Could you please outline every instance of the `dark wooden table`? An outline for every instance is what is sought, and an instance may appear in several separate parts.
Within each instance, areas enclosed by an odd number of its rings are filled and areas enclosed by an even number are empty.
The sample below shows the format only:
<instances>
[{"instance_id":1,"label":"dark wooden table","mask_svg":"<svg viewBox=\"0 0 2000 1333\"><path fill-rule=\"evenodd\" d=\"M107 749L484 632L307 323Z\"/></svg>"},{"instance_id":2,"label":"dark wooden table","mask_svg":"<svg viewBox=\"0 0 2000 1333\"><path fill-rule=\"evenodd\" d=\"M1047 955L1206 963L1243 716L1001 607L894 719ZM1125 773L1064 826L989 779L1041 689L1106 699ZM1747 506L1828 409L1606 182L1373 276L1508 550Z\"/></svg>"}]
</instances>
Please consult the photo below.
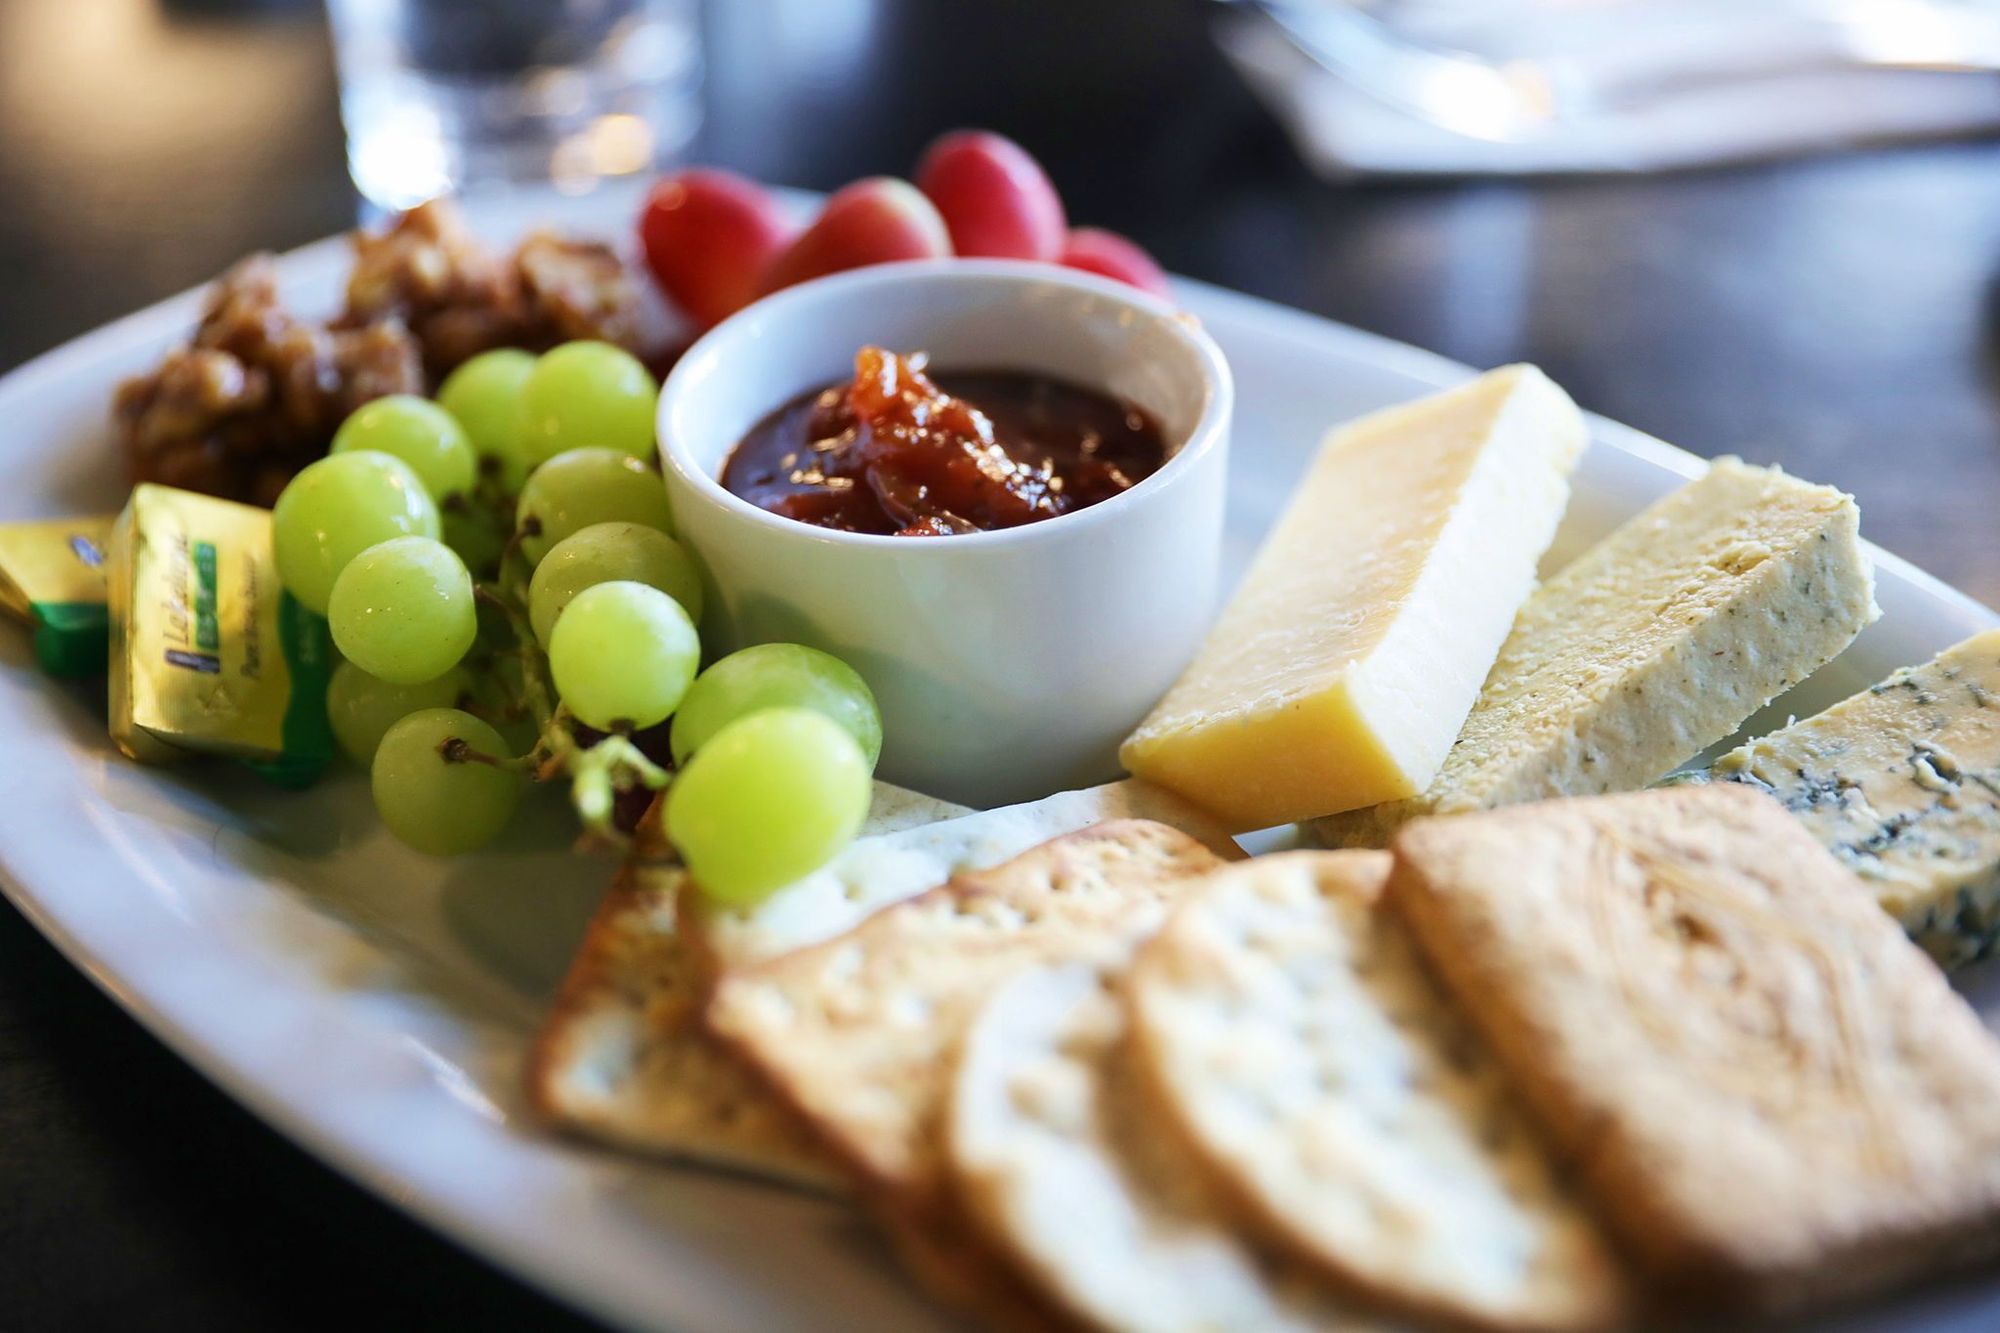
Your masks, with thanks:
<instances>
[{"instance_id":1,"label":"dark wooden table","mask_svg":"<svg viewBox=\"0 0 2000 1333\"><path fill-rule=\"evenodd\" d=\"M1338 187L1313 179L1208 43L1211 9L1190 0L1001 0L985 5L897 0L835 8L809 0L730 0L713 8L709 120L699 155L775 180L824 188L865 173L906 171L928 137L955 124L987 124L1019 137L1047 162L1079 219L1130 231L1173 269L1305 308L1478 364L1537 360L1586 405L1705 454L1734 452L1855 491L1872 537L1991 603L2000 603L2000 439L1991 302L2000 249L2000 142L1908 148L1661 179ZM23 1328L570 1327L581 1322L414 1225L292 1148L182 1065L67 966L11 909L0 908L0 1327ZM235 0L7 0L0 4L0 369L215 273L248 248L295 245L352 223L326 36L315 5Z\"/></svg>"}]
</instances>

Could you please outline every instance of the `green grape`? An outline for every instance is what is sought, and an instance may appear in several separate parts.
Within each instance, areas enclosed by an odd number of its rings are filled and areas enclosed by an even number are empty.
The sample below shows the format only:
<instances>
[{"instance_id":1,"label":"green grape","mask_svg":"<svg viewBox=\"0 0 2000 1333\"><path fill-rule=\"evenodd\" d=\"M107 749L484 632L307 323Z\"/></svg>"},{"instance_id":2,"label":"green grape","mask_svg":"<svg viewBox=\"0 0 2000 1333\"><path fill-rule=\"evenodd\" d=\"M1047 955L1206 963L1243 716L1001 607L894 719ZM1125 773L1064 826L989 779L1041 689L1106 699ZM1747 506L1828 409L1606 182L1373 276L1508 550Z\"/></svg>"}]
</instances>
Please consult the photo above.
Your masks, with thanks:
<instances>
[{"instance_id":1,"label":"green grape","mask_svg":"<svg viewBox=\"0 0 2000 1333\"><path fill-rule=\"evenodd\" d=\"M860 828L871 799L870 767L848 730L814 709L784 706L742 716L716 732L674 779L665 802L666 829L698 888L713 899L732 904L751 904L822 866L850 842Z\"/></svg>"},{"instance_id":2,"label":"green grape","mask_svg":"<svg viewBox=\"0 0 2000 1333\"><path fill-rule=\"evenodd\" d=\"M611 449L589 448L568 451L539 466L530 476L520 495L516 519L522 533L521 549L532 564L537 564L554 544L585 527L604 522L631 522L672 534L672 528L664 482L659 474L635 459Z\"/></svg>"},{"instance_id":3,"label":"green grape","mask_svg":"<svg viewBox=\"0 0 2000 1333\"><path fill-rule=\"evenodd\" d=\"M461 665L434 679L412 685L391 683L370 675L351 662L342 661L335 667L326 694L327 709L334 734L343 750L360 765L369 766L384 734L397 722L410 713L424 709L456 706L476 691L475 677Z\"/></svg>"},{"instance_id":4,"label":"green grape","mask_svg":"<svg viewBox=\"0 0 2000 1333\"><path fill-rule=\"evenodd\" d=\"M531 467L568 450L586 447L607 447L637 458L649 458L654 452L654 412L659 386L645 366L632 355L606 342L582 341L564 344L544 354L520 389L523 450Z\"/></svg>"},{"instance_id":5,"label":"green grape","mask_svg":"<svg viewBox=\"0 0 2000 1333\"><path fill-rule=\"evenodd\" d=\"M417 474L434 500L471 492L476 476L476 456L466 432L452 415L436 404L415 395L393 395L368 402L349 415L335 434L331 447L333 455L367 449L400 458Z\"/></svg>"},{"instance_id":6,"label":"green grape","mask_svg":"<svg viewBox=\"0 0 2000 1333\"><path fill-rule=\"evenodd\" d=\"M521 391L537 361L529 352L508 348L483 353L464 362L447 376L438 390L437 402L461 424L478 456L495 461L508 494L517 494L527 475L528 465L522 449L521 414Z\"/></svg>"},{"instance_id":7,"label":"green grape","mask_svg":"<svg viewBox=\"0 0 2000 1333\"><path fill-rule=\"evenodd\" d=\"M637 730L656 725L672 714L693 679L700 655L698 634L684 609L670 596L643 583L614 580L587 588L572 598L552 633L548 651L553 682L564 704L582 723L602 731Z\"/></svg>"},{"instance_id":8,"label":"green grape","mask_svg":"<svg viewBox=\"0 0 2000 1333\"><path fill-rule=\"evenodd\" d=\"M461 661L476 639L478 625L472 581L461 560L447 547L432 538L412 536L385 541L355 557L336 580L326 615L333 639L343 656L373 676L398 684L417 684L442 675Z\"/></svg>"},{"instance_id":9,"label":"green grape","mask_svg":"<svg viewBox=\"0 0 2000 1333\"><path fill-rule=\"evenodd\" d=\"M522 780L515 772L464 756L467 751L492 758L505 758L503 740L489 724L461 710L439 707L413 712L392 725L382 739L371 764L371 787L379 817L396 837L418 851L441 856L469 852L491 841L505 828L518 802Z\"/></svg>"},{"instance_id":10,"label":"green grape","mask_svg":"<svg viewBox=\"0 0 2000 1333\"><path fill-rule=\"evenodd\" d=\"M621 580L648 584L678 601L692 623L700 621L704 595L699 574L691 557L674 539L655 529L632 523L610 522L585 527L557 543L535 569L529 588L530 619L537 639L546 648L559 614L580 591L600 583Z\"/></svg>"},{"instance_id":11,"label":"green grape","mask_svg":"<svg viewBox=\"0 0 2000 1333\"><path fill-rule=\"evenodd\" d=\"M829 654L803 645L779 643L751 646L716 661L696 679L675 713L670 738L672 757L681 765L721 729L746 714L772 707L804 707L820 712L846 729L860 747L871 771L880 755L883 722L868 684L848 664Z\"/></svg>"},{"instance_id":12,"label":"green grape","mask_svg":"<svg viewBox=\"0 0 2000 1333\"><path fill-rule=\"evenodd\" d=\"M316 614L325 615L335 579L353 557L377 543L404 535L439 536L439 511L417 475L398 458L370 451L355 451L315 461L295 476L279 496L273 514L274 555L280 580L299 602Z\"/></svg>"}]
</instances>

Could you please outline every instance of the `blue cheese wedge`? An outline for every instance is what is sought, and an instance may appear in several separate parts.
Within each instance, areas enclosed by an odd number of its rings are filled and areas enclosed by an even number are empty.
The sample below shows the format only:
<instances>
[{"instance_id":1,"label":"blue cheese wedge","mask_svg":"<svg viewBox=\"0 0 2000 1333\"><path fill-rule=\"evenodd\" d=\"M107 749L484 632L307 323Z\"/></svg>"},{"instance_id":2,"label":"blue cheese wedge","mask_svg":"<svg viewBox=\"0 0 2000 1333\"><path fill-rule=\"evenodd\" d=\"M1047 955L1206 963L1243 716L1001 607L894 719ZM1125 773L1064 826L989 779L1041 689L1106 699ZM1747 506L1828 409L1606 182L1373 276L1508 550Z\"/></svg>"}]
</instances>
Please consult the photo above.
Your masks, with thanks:
<instances>
[{"instance_id":1,"label":"blue cheese wedge","mask_svg":"<svg viewBox=\"0 0 2000 1333\"><path fill-rule=\"evenodd\" d=\"M1644 787L1732 733L1750 714L1837 655L1876 614L1871 561L1858 536L1859 513L1850 495L1724 457L1705 474L1628 521L1545 584L1524 605L1475 706L1435 781L1418 797L1319 819L1312 832L1330 847L1381 846L1400 825L1420 815L1463 812L1556 797L1598 794Z\"/></svg>"},{"instance_id":2,"label":"blue cheese wedge","mask_svg":"<svg viewBox=\"0 0 2000 1333\"><path fill-rule=\"evenodd\" d=\"M1730 752L1712 766L1710 778L1756 786L1774 795L1873 890L1877 899L1943 967L1960 966L1988 955L2000 938L2000 629L1974 636L1928 662L1902 671L1817 715Z\"/></svg>"}]
</instances>

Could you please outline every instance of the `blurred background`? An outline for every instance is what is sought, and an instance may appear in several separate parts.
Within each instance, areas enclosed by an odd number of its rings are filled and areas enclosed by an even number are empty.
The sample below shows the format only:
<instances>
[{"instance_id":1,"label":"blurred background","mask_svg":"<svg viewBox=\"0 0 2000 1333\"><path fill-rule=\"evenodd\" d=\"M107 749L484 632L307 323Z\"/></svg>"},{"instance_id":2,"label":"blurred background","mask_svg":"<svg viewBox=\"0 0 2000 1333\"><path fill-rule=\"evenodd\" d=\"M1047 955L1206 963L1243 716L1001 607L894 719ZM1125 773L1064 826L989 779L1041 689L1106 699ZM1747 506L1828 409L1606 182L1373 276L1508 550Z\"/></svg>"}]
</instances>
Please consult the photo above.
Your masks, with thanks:
<instances>
[{"instance_id":1,"label":"blurred background","mask_svg":"<svg viewBox=\"0 0 2000 1333\"><path fill-rule=\"evenodd\" d=\"M1130 233L1174 271L1319 313L1481 366L1532 359L1590 407L1702 454L1739 453L1857 493L1870 537L1991 604L2000 604L2000 397L1993 335L2000 234L2000 36L1990 4L1896 0L1540 0L1223 3L1199 0L571 0L570 58L594 72L525 90L562 151L481 159L480 172L555 174L568 189L658 160L715 163L776 183L826 190L868 173L905 174L937 132L971 124L1013 136L1044 162L1078 220ZM110 319L211 278L248 250L297 246L377 214L354 180L387 204L463 168L396 62L467 76L508 68L537 37L508 22L515 0L433 0L435 40L382 45L405 0L337 0L354 175L329 16L318 0L0 0L0 372ZM9 911L0 926L0 1305L22 1327L349 1328L394 1309L414 1321L558 1327L571 1318L458 1254L270 1136L126 1021ZM518 117L523 105L482 100L468 115Z\"/></svg>"}]
</instances>

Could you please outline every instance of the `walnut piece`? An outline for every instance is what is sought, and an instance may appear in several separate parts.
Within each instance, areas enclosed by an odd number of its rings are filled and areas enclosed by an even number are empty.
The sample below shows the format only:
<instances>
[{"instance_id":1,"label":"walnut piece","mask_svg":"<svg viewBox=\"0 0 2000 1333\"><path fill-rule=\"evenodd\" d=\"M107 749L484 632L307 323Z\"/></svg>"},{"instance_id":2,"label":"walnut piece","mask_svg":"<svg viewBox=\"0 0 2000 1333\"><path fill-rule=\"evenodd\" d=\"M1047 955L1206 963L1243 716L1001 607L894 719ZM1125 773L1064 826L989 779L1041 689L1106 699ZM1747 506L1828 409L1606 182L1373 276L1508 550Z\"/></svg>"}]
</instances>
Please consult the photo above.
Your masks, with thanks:
<instances>
[{"instance_id":1,"label":"walnut piece","mask_svg":"<svg viewBox=\"0 0 2000 1333\"><path fill-rule=\"evenodd\" d=\"M337 425L355 405L391 393L424 391L418 347L402 325L389 319L354 329L333 330L295 318L279 302L271 257L257 254L233 267L212 289L190 346L171 350L155 372L124 381L114 395L113 416L123 435L129 471L135 481L151 481L268 505L297 468L324 454Z\"/></svg>"},{"instance_id":2,"label":"walnut piece","mask_svg":"<svg viewBox=\"0 0 2000 1333\"><path fill-rule=\"evenodd\" d=\"M637 352L642 346L637 288L623 263L609 246L566 238L547 231L536 231L523 238L513 257L514 276L521 298L524 333L531 345L553 346L566 341L592 339L609 342Z\"/></svg>"},{"instance_id":3,"label":"walnut piece","mask_svg":"<svg viewBox=\"0 0 2000 1333\"><path fill-rule=\"evenodd\" d=\"M425 369L434 381L481 351L507 346L539 351L575 339L600 339L637 351L640 343L637 290L618 255L606 245L569 239L544 231L531 234L505 259L495 256L471 234L456 206L440 199L406 212L381 233L354 235L355 266L348 285L346 324L397 317L412 330L423 350Z\"/></svg>"},{"instance_id":4,"label":"walnut piece","mask_svg":"<svg viewBox=\"0 0 2000 1333\"><path fill-rule=\"evenodd\" d=\"M504 258L483 247L450 201L432 201L398 217L380 232L356 232L344 311L328 325L299 318L283 306L272 256L253 254L226 272L211 290L189 345L171 350L157 369L119 385L112 410L133 481L149 481L269 505L295 471L325 454L340 421L366 401L397 393L426 393L454 367L482 351L507 345L537 351L574 339L601 339L640 352L639 291L614 250L537 231Z\"/></svg>"}]
</instances>

